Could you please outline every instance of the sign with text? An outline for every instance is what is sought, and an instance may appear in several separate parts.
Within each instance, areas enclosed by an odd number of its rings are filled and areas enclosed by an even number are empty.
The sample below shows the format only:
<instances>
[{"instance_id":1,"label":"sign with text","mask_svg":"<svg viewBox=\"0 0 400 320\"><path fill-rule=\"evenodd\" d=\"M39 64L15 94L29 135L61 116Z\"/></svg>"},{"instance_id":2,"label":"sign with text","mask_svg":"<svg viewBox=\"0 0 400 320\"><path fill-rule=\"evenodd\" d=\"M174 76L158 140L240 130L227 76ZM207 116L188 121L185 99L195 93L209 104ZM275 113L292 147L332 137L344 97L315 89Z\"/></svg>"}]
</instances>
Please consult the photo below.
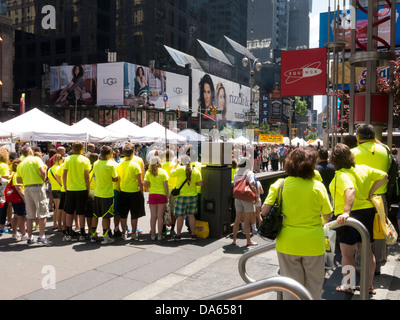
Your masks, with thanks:
<instances>
[{"instance_id":1,"label":"sign with text","mask_svg":"<svg viewBox=\"0 0 400 320\"><path fill-rule=\"evenodd\" d=\"M326 78L327 72L326 68L327 54L327 48L315 48L317 49L312 49L288 51L283 51L281 54L281 96L301 96L326 95Z\"/></svg>"},{"instance_id":2,"label":"sign with text","mask_svg":"<svg viewBox=\"0 0 400 320\"><path fill-rule=\"evenodd\" d=\"M278 144L283 143L283 135L276 135L260 134L259 137L259 142L262 143L262 142L267 143L276 143Z\"/></svg>"}]
</instances>

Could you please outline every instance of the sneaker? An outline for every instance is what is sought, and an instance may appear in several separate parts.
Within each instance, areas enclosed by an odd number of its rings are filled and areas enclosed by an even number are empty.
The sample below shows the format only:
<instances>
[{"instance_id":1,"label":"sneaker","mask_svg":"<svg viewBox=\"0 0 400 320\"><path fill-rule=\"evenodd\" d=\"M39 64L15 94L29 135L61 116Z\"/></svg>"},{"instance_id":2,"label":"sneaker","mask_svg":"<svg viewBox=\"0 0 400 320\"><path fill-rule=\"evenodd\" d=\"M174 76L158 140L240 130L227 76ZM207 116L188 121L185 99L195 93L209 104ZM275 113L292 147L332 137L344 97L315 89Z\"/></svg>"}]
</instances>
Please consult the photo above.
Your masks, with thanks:
<instances>
[{"instance_id":1,"label":"sneaker","mask_svg":"<svg viewBox=\"0 0 400 320\"><path fill-rule=\"evenodd\" d=\"M28 235L27 234L23 236L21 236L21 241L25 241L28 240Z\"/></svg>"},{"instance_id":2,"label":"sneaker","mask_svg":"<svg viewBox=\"0 0 400 320\"><path fill-rule=\"evenodd\" d=\"M181 239L181 235L175 234L174 237L175 242L176 241L180 241Z\"/></svg>"},{"instance_id":3,"label":"sneaker","mask_svg":"<svg viewBox=\"0 0 400 320\"><path fill-rule=\"evenodd\" d=\"M170 236L172 237L176 235L174 234L176 234L174 230L172 230L170 232Z\"/></svg>"},{"instance_id":4,"label":"sneaker","mask_svg":"<svg viewBox=\"0 0 400 320\"><path fill-rule=\"evenodd\" d=\"M12 234L12 239L17 241L21 240L21 238L19 234Z\"/></svg>"},{"instance_id":5,"label":"sneaker","mask_svg":"<svg viewBox=\"0 0 400 320\"><path fill-rule=\"evenodd\" d=\"M132 235L131 233L131 239L136 240L138 240L138 234L137 233L133 233Z\"/></svg>"},{"instance_id":6,"label":"sneaker","mask_svg":"<svg viewBox=\"0 0 400 320\"><path fill-rule=\"evenodd\" d=\"M158 235L157 240L160 241L164 240L164 236L160 235Z\"/></svg>"},{"instance_id":7,"label":"sneaker","mask_svg":"<svg viewBox=\"0 0 400 320\"><path fill-rule=\"evenodd\" d=\"M121 231L119 229L115 231L114 230L114 234L113 237L115 238L123 236L122 235Z\"/></svg>"},{"instance_id":8,"label":"sneaker","mask_svg":"<svg viewBox=\"0 0 400 320\"><path fill-rule=\"evenodd\" d=\"M53 244L53 242L46 238L43 238L39 236L37 242L47 246L52 246Z\"/></svg>"},{"instance_id":9,"label":"sneaker","mask_svg":"<svg viewBox=\"0 0 400 320\"><path fill-rule=\"evenodd\" d=\"M123 233L121 237L122 237L123 240L129 240L130 238L128 234L129 233Z\"/></svg>"},{"instance_id":10,"label":"sneaker","mask_svg":"<svg viewBox=\"0 0 400 320\"><path fill-rule=\"evenodd\" d=\"M108 235L107 235L101 243L101 244L105 245L103 244L110 244L114 242L115 240Z\"/></svg>"},{"instance_id":11,"label":"sneaker","mask_svg":"<svg viewBox=\"0 0 400 320\"><path fill-rule=\"evenodd\" d=\"M98 239L97 235L91 235L90 238L91 243L95 243L99 240Z\"/></svg>"},{"instance_id":12,"label":"sneaker","mask_svg":"<svg viewBox=\"0 0 400 320\"><path fill-rule=\"evenodd\" d=\"M63 241L70 242L72 239L73 238L69 235L65 235L63 238Z\"/></svg>"},{"instance_id":13,"label":"sneaker","mask_svg":"<svg viewBox=\"0 0 400 320\"><path fill-rule=\"evenodd\" d=\"M196 241L197 240L197 236L195 235L191 235L191 239L192 241Z\"/></svg>"},{"instance_id":14,"label":"sneaker","mask_svg":"<svg viewBox=\"0 0 400 320\"><path fill-rule=\"evenodd\" d=\"M151 235L151 239L153 242L156 238L156 236L152 234Z\"/></svg>"},{"instance_id":15,"label":"sneaker","mask_svg":"<svg viewBox=\"0 0 400 320\"><path fill-rule=\"evenodd\" d=\"M30 245L35 243L35 240L33 236L32 238L28 238L27 241L27 245Z\"/></svg>"},{"instance_id":16,"label":"sneaker","mask_svg":"<svg viewBox=\"0 0 400 320\"><path fill-rule=\"evenodd\" d=\"M78 240L81 241L85 241L90 239L90 236L87 234L82 234L80 235Z\"/></svg>"}]
</instances>

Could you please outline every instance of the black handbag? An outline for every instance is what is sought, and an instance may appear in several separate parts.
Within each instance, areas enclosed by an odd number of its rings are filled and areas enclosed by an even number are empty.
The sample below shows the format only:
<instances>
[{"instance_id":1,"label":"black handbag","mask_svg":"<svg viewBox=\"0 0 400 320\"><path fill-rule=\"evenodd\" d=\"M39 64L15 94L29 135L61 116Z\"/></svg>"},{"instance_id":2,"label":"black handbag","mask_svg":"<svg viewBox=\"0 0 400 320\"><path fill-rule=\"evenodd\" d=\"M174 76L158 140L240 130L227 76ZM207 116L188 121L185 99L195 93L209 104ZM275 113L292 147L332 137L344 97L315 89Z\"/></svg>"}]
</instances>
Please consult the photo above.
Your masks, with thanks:
<instances>
[{"instance_id":1,"label":"black handbag","mask_svg":"<svg viewBox=\"0 0 400 320\"><path fill-rule=\"evenodd\" d=\"M179 188L176 188L172 189L171 194L171 195L175 197L178 196L179 196L181 188L182 188L185 183L186 183L187 179L185 179L185 180Z\"/></svg>"},{"instance_id":2,"label":"black handbag","mask_svg":"<svg viewBox=\"0 0 400 320\"><path fill-rule=\"evenodd\" d=\"M280 185L275 203L272 207L269 213L264 217L262 222L258 229L258 234L262 237L272 240L275 240L282 228L283 220L283 216L281 211L282 209L282 192L283 188L284 180L283 180Z\"/></svg>"}]
</instances>

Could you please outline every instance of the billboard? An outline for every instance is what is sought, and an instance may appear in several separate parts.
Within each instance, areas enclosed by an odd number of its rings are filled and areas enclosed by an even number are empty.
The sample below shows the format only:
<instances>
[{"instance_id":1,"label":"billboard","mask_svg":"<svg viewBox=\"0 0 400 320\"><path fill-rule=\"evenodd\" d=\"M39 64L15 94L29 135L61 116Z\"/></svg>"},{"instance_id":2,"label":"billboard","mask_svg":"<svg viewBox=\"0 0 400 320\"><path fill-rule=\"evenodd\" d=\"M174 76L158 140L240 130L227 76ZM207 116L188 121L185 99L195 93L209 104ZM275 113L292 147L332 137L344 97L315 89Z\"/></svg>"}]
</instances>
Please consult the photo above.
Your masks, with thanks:
<instances>
[{"instance_id":1,"label":"billboard","mask_svg":"<svg viewBox=\"0 0 400 320\"><path fill-rule=\"evenodd\" d=\"M194 69L192 72L192 112L195 117L200 111L202 119L212 119L236 122L243 122L247 120L246 113L250 111L250 88L231 81L202 72ZM258 123L259 114L258 109L258 103L254 103L253 107L255 114L253 118L253 122ZM219 112L215 115L207 114L214 105Z\"/></svg>"},{"instance_id":2,"label":"billboard","mask_svg":"<svg viewBox=\"0 0 400 320\"><path fill-rule=\"evenodd\" d=\"M168 97L167 108L170 110L175 110L179 107L181 111L189 111L189 77L164 71L128 63L124 63L124 74L123 103L126 106L134 105L136 101L141 105L152 107L160 109L164 109L164 103L163 99L166 94Z\"/></svg>"},{"instance_id":3,"label":"billboard","mask_svg":"<svg viewBox=\"0 0 400 320\"><path fill-rule=\"evenodd\" d=\"M335 16L333 12L331 12L330 17L328 12L320 14L320 39L319 46L323 48L328 41L328 28L330 35L330 41L334 40L332 29L333 31L334 20ZM351 37L351 25L352 11L350 10L343 10L339 11L340 26L339 27L339 39L343 39L343 33L345 37L345 40L348 44L346 49L350 49ZM362 47L367 45L367 34L368 14L357 8L356 37ZM382 39L390 45L390 19L378 25L378 37ZM395 44L400 45L400 25L398 19L400 10L399 3L396 6L396 28L395 32L396 36ZM379 6L378 13L379 17L378 20L387 19L391 14L391 9L387 6ZM384 46L384 44L378 42L378 46ZM356 48L361 48L358 44Z\"/></svg>"},{"instance_id":4,"label":"billboard","mask_svg":"<svg viewBox=\"0 0 400 320\"><path fill-rule=\"evenodd\" d=\"M326 68L327 54L327 48L315 48L317 49L312 49L288 51L283 51L281 54L281 96L301 96L326 95L326 78L327 72Z\"/></svg>"},{"instance_id":5,"label":"billboard","mask_svg":"<svg viewBox=\"0 0 400 320\"><path fill-rule=\"evenodd\" d=\"M97 100L97 64L90 64L92 65L59 66L50 68L50 105L95 105Z\"/></svg>"},{"instance_id":6,"label":"billboard","mask_svg":"<svg viewBox=\"0 0 400 320\"><path fill-rule=\"evenodd\" d=\"M123 99L124 83L124 62L119 62L117 63L110 63L98 64L98 84L97 105L116 105L120 106L124 103Z\"/></svg>"}]
</instances>

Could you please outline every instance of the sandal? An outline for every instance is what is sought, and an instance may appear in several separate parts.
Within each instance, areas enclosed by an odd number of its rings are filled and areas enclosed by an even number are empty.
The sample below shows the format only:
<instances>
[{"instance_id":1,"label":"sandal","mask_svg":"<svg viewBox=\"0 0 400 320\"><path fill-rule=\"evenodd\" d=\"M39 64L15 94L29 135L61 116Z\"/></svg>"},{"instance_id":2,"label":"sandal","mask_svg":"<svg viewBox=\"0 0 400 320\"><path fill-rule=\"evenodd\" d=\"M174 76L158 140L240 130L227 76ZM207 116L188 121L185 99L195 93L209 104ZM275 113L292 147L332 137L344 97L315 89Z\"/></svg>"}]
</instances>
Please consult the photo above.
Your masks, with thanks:
<instances>
[{"instance_id":1,"label":"sandal","mask_svg":"<svg viewBox=\"0 0 400 320\"><path fill-rule=\"evenodd\" d=\"M354 295L354 290L350 288L346 288L342 285L338 286L336 288L337 293L338 292L340 292L352 295Z\"/></svg>"},{"instance_id":2,"label":"sandal","mask_svg":"<svg viewBox=\"0 0 400 320\"><path fill-rule=\"evenodd\" d=\"M376 293L376 292L373 287L371 288L369 288L369 294L371 295L375 295ZM360 286L356 286L355 290L356 289L358 291L360 291Z\"/></svg>"},{"instance_id":3,"label":"sandal","mask_svg":"<svg viewBox=\"0 0 400 320\"><path fill-rule=\"evenodd\" d=\"M258 245L258 243L253 241L245 245L248 246L254 246Z\"/></svg>"}]
</instances>

